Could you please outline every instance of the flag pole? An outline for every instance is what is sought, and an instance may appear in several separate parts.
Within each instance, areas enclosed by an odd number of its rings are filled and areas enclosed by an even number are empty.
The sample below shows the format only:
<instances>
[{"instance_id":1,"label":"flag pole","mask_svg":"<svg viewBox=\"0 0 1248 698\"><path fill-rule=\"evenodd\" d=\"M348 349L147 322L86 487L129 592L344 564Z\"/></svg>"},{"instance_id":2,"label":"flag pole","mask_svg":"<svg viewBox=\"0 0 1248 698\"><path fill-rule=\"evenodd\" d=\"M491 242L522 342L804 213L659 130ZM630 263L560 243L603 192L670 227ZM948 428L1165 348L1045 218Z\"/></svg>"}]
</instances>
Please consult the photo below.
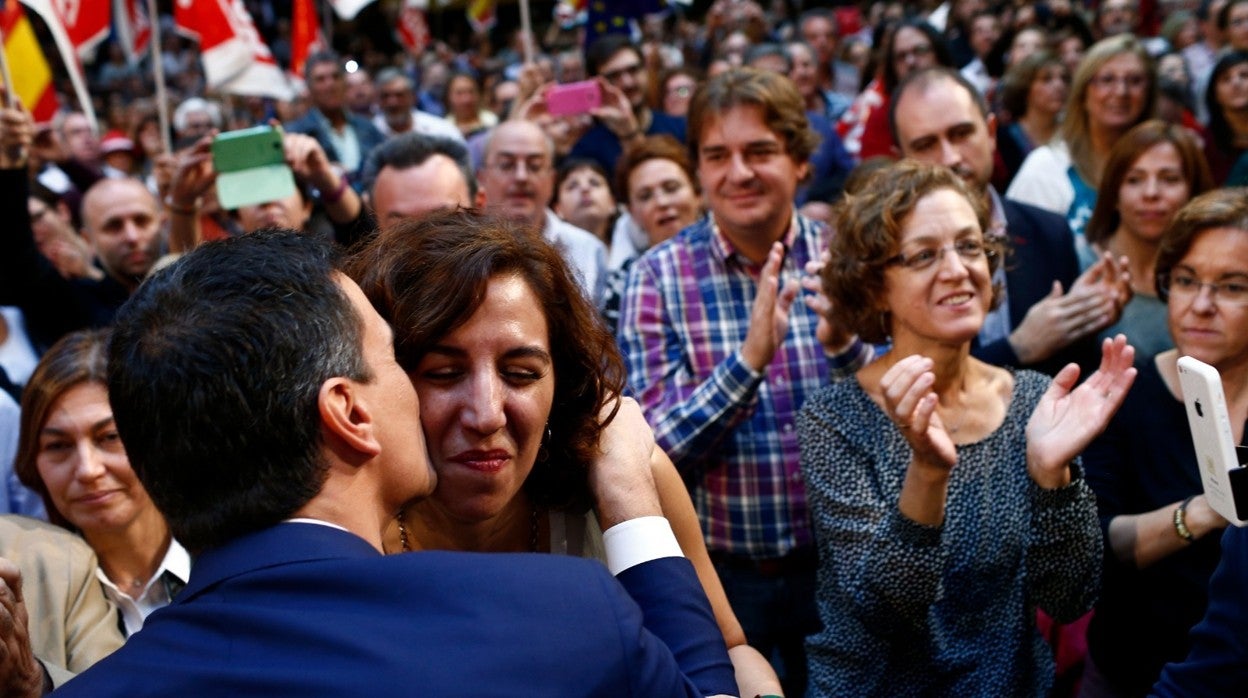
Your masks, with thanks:
<instances>
[{"instance_id":1,"label":"flag pole","mask_svg":"<svg viewBox=\"0 0 1248 698\"><path fill-rule=\"evenodd\" d=\"M17 98L7 56L7 50L5 49L3 28L0 26L0 73L4 82L5 94L6 95L5 102L6 107L14 109L17 105Z\"/></svg>"},{"instance_id":2,"label":"flag pole","mask_svg":"<svg viewBox=\"0 0 1248 698\"><path fill-rule=\"evenodd\" d=\"M325 49L329 51L334 51L333 36L333 29L334 11L332 5L332 0L326 0L322 7L323 9L323 18L322 25L326 44Z\"/></svg>"},{"instance_id":3,"label":"flag pole","mask_svg":"<svg viewBox=\"0 0 1248 698\"><path fill-rule=\"evenodd\" d=\"M162 146L165 153L172 153L171 134L167 89L161 51L161 33L159 16L157 13L156 0L147 0L147 11L151 33L149 49L155 81L157 108Z\"/></svg>"},{"instance_id":4,"label":"flag pole","mask_svg":"<svg viewBox=\"0 0 1248 698\"><path fill-rule=\"evenodd\" d=\"M531 21L529 0L519 0L521 22L522 38L522 42L525 64L532 64L534 60L534 54L532 25Z\"/></svg>"}]
</instances>

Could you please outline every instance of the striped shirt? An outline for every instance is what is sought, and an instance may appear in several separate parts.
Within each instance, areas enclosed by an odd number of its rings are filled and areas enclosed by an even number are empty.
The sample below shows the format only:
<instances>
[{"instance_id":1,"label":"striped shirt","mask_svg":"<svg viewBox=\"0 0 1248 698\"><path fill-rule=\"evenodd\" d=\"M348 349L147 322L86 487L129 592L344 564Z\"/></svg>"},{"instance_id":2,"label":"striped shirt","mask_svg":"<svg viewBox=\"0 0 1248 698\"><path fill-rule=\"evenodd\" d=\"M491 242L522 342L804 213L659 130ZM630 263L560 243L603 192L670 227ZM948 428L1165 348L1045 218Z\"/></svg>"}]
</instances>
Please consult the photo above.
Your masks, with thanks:
<instances>
[{"instance_id":1,"label":"striped shirt","mask_svg":"<svg viewBox=\"0 0 1248 698\"><path fill-rule=\"evenodd\" d=\"M827 356L814 335L818 318L799 298L791 306L788 333L768 368L758 373L746 365L739 350L747 333L761 267L739 254L708 217L648 251L632 266L623 297L617 336L628 365L629 384L655 431L657 442L670 455L690 487L710 550L762 558L779 557L813 542L802 476L799 471L795 419L806 396L830 381L850 375L872 358L874 348L856 340L839 356ZM784 239L787 252L781 273L781 284L800 277L806 261L816 260L826 245L827 228L796 215Z\"/></svg>"}]
</instances>

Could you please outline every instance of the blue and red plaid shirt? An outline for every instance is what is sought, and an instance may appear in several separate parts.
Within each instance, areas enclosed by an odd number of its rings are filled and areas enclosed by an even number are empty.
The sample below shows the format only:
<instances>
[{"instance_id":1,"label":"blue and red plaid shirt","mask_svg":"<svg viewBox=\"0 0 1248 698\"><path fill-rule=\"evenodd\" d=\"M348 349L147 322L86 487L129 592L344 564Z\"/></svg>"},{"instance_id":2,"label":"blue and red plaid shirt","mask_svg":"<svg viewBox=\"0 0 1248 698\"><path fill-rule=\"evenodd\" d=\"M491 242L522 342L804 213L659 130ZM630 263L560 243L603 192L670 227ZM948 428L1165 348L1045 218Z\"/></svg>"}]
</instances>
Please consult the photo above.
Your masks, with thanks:
<instances>
[{"instance_id":1,"label":"blue and red plaid shirt","mask_svg":"<svg viewBox=\"0 0 1248 698\"><path fill-rule=\"evenodd\" d=\"M708 217L647 252L631 269L622 302L618 336L628 366L629 384L655 431L658 444L670 455L688 484L710 549L757 558L776 558L813 543L804 486L799 470L796 418L806 396L829 381L847 377L871 359L875 348L856 340L840 355L830 358L815 337L817 315L798 298L791 308L788 333L765 372L757 373L745 364L739 350L746 336L761 267L739 254ZM828 228L796 215L784 239L787 252L780 281L798 280L807 261L817 259L826 246Z\"/></svg>"}]
</instances>

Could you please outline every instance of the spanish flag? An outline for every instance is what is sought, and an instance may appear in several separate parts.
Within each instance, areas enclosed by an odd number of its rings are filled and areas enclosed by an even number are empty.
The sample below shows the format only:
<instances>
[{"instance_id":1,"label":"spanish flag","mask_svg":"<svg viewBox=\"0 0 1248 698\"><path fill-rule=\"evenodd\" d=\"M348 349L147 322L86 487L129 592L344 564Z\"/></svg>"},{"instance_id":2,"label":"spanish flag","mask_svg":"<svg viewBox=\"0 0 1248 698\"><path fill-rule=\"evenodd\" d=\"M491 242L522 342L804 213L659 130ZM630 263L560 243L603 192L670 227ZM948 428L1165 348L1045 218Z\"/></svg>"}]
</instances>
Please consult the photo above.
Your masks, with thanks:
<instances>
[{"instance_id":1,"label":"spanish flag","mask_svg":"<svg viewBox=\"0 0 1248 698\"><path fill-rule=\"evenodd\" d=\"M481 33L489 31L496 24L496 0L470 0L466 10L466 16L474 32Z\"/></svg>"},{"instance_id":2,"label":"spanish flag","mask_svg":"<svg viewBox=\"0 0 1248 698\"><path fill-rule=\"evenodd\" d=\"M5 0L0 20L0 27L3 31L4 48L14 83L13 90L21 102L32 114L36 122L41 123L51 121L59 106L54 88L52 71L39 44L31 24L18 0Z\"/></svg>"}]
</instances>

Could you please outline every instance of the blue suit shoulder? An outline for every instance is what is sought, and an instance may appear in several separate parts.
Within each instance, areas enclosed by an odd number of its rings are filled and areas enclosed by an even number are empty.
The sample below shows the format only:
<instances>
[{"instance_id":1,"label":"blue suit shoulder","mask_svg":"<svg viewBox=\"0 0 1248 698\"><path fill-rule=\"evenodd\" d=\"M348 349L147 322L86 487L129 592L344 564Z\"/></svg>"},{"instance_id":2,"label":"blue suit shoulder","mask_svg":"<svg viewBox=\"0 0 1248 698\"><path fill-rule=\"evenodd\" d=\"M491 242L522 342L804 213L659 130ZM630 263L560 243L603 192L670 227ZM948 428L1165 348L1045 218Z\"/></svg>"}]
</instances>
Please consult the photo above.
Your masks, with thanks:
<instances>
[{"instance_id":1,"label":"blue suit shoulder","mask_svg":"<svg viewBox=\"0 0 1248 698\"><path fill-rule=\"evenodd\" d=\"M569 696L650 695L702 695L718 692L732 674L715 663L727 659L714 623L678 611L696 577L687 560L672 558L639 565L636 580L622 575L618 584L599 562L559 556L422 552L384 557L356 541L334 539L334 532L300 531L252 540L252 546L202 556L190 585L177 602L156 613L122 649L66 685L66 696L222 695L268 697L275 695L360 696L412 691L441 696L495 695L524 693ZM674 630L652 622L645 593L655 592ZM688 647L664 635L689 624L694 617L712 632L691 631Z\"/></svg>"},{"instance_id":2,"label":"blue suit shoulder","mask_svg":"<svg viewBox=\"0 0 1248 698\"><path fill-rule=\"evenodd\" d=\"M1002 199L1002 205L1005 213L1010 236L1025 235L1029 240L1040 236L1050 243L1070 244L1073 253L1073 236L1066 221L1062 216L1035 206L1010 199ZM1015 227L1021 228L1016 234Z\"/></svg>"},{"instance_id":3,"label":"blue suit shoulder","mask_svg":"<svg viewBox=\"0 0 1248 698\"><path fill-rule=\"evenodd\" d=\"M1191 632L1191 650L1184 662L1167 665L1151 695L1168 697L1248 696L1248 637L1244 634L1248 625L1248 542L1248 530L1231 526L1223 535L1221 560L1209 583L1209 604L1204 618Z\"/></svg>"}]
</instances>

